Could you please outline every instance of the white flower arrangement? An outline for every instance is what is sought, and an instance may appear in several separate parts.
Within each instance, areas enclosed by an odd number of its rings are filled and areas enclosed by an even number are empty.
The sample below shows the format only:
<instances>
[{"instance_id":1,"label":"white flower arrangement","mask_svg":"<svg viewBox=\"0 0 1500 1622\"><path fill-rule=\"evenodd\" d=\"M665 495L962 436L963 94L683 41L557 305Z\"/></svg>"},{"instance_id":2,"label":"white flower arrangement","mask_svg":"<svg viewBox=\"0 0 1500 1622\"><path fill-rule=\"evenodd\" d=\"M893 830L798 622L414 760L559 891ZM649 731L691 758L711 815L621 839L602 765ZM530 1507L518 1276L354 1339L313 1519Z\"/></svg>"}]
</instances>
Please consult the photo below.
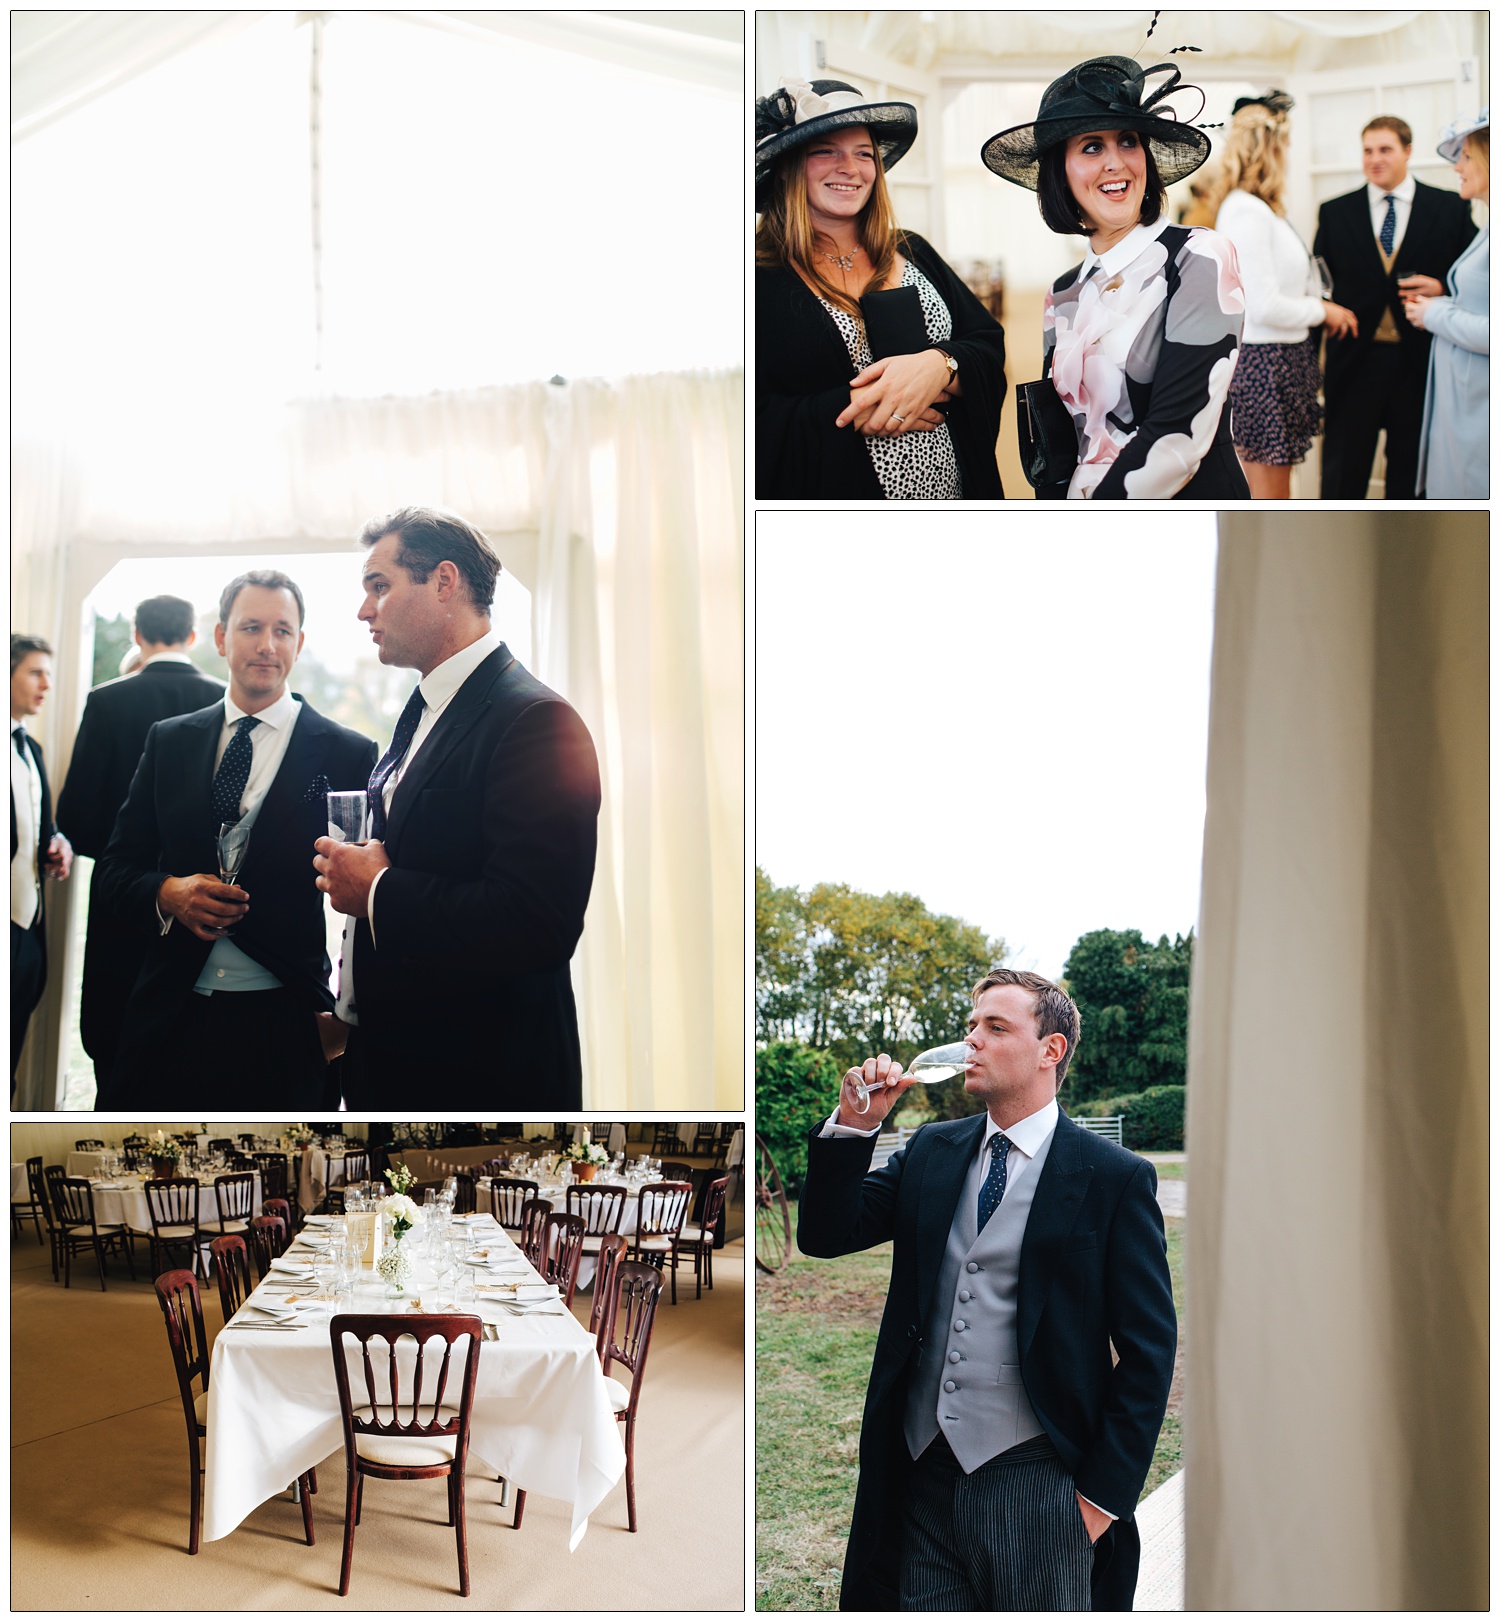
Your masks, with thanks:
<instances>
[{"instance_id":1,"label":"white flower arrangement","mask_svg":"<svg viewBox=\"0 0 1500 1622\"><path fill-rule=\"evenodd\" d=\"M382 1202L381 1208L390 1222L395 1240L399 1242L406 1232L423 1221L423 1210L408 1195L397 1193L389 1196Z\"/></svg>"}]
</instances>

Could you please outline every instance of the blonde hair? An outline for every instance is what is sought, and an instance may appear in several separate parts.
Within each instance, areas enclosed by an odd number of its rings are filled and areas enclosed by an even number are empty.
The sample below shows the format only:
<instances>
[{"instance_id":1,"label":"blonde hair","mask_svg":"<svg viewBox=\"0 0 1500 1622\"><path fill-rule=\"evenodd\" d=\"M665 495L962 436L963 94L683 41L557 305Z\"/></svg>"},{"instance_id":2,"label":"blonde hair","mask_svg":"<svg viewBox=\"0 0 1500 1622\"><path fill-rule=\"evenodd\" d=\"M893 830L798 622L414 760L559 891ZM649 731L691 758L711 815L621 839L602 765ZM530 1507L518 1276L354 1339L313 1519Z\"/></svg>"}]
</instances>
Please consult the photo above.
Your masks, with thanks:
<instances>
[{"instance_id":1,"label":"blonde hair","mask_svg":"<svg viewBox=\"0 0 1500 1622\"><path fill-rule=\"evenodd\" d=\"M828 303L859 319L858 300L833 283L820 267L817 231L812 220L806 185L806 150L800 147L780 159L772 176L770 200L756 227L756 265L762 268L795 268ZM859 240L872 267L870 278L861 289L883 286L893 270L898 249L899 232L886 183L879 145L873 141L875 176L870 198L856 220Z\"/></svg>"},{"instance_id":2,"label":"blonde hair","mask_svg":"<svg viewBox=\"0 0 1500 1622\"><path fill-rule=\"evenodd\" d=\"M1262 200L1279 216L1285 213L1282 198L1286 183L1286 148L1289 125L1286 115L1255 102L1234 114L1217 173L1214 178L1210 199L1215 215L1230 191L1241 189Z\"/></svg>"},{"instance_id":3,"label":"blonde hair","mask_svg":"<svg viewBox=\"0 0 1500 1622\"><path fill-rule=\"evenodd\" d=\"M1489 128L1485 127L1471 132L1465 137L1463 149L1471 159L1476 160L1483 168L1485 180L1485 190L1488 191L1489 175Z\"/></svg>"}]
</instances>

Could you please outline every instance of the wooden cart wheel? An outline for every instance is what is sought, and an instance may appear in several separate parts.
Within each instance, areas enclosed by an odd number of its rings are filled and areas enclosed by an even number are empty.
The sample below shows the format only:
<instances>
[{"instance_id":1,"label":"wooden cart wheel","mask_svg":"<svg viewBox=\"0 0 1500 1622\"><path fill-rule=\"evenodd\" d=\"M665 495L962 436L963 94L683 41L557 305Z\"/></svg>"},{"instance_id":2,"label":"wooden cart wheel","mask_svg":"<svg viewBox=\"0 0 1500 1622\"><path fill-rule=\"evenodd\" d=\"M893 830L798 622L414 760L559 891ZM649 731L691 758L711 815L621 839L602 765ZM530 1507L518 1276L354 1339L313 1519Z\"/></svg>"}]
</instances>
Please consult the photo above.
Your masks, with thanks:
<instances>
[{"instance_id":1,"label":"wooden cart wheel","mask_svg":"<svg viewBox=\"0 0 1500 1622\"><path fill-rule=\"evenodd\" d=\"M756 1218L755 1261L758 1268L769 1273L779 1270L789 1257L792 1246L790 1210L777 1168L765 1141L757 1134Z\"/></svg>"}]
</instances>

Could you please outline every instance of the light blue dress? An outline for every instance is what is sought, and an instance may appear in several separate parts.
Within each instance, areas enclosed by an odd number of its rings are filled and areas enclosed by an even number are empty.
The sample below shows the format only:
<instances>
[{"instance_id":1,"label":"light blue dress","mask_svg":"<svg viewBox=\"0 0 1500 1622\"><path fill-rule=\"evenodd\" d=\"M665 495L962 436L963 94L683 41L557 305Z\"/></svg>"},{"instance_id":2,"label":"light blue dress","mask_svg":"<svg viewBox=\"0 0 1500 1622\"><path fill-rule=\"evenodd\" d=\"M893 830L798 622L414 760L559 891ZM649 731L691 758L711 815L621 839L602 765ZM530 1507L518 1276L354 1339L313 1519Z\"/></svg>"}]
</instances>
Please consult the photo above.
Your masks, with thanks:
<instances>
[{"instance_id":1,"label":"light blue dress","mask_svg":"<svg viewBox=\"0 0 1500 1622\"><path fill-rule=\"evenodd\" d=\"M1487 499L1489 495L1489 233L1487 224L1452 265L1447 280L1450 296L1433 300L1427 307L1423 324L1432 337L1416 489L1431 499Z\"/></svg>"}]
</instances>

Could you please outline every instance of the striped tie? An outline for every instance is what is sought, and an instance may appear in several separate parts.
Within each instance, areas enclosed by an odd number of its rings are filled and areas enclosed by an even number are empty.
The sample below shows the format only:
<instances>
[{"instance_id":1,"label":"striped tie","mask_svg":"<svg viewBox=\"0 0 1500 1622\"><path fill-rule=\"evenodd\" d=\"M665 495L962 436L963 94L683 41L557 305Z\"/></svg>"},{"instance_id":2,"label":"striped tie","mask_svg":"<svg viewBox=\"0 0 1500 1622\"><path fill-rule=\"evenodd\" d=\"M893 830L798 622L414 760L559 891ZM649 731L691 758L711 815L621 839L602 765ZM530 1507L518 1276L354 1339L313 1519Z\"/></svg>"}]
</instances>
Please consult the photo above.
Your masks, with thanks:
<instances>
[{"instance_id":1,"label":"striped tie","mask_svg":"<svg viewBox=\"0 0 1500 1622\"><path fill-rule=\"evenodd\" d=\"M1003 1200L1007 1176L1008 1152L1012 1144L1003 1132L997 1132L990 1139L991 1163L988 1173L979 1193L978 1206L978 1226L981 1233Z\"/></svg>"},{"instance_id":2,"label":"striped tie","mask_svg":"<svg viewBox=\"0 0 1500 1622\"><path fill-rule=\"evenodd\" d=\"M387 781L406 756L424 711L425 702L419 685L408 700L398 720L390 746L370 777L368 787L371 812L371 837L383 840L386 824L384 788Z\"/></svg>"}]
</instances>

